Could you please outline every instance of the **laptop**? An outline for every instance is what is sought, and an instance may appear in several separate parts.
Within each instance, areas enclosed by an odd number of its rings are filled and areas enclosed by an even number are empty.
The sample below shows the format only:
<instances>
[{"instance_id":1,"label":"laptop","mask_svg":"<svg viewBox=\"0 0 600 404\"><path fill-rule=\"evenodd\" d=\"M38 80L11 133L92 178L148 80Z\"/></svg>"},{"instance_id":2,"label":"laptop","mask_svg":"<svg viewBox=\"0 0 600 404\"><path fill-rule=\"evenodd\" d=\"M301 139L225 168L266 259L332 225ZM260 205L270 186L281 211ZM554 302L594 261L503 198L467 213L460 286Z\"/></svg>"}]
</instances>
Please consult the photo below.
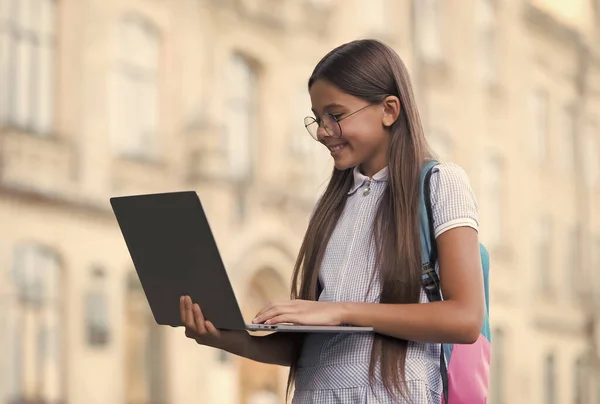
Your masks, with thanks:
<instances>
[{"instance_id":1,"label":"laptop","mask_svg":"<svg viewBox=\"0 0 600 404\"><path fill-rule=\"evenodd\" d=\"M194 303L198 303L206 319L211 321L217 329L252 331L350 333L373 332L372 327L339 326L318 326L283 324L246 324L244 320L221 256L200 200L195 191L165 193L112 197L110 202L154 318L158 325L183 326L180 316L179 296L189 295Z\"/></svg>"}]
</instances>

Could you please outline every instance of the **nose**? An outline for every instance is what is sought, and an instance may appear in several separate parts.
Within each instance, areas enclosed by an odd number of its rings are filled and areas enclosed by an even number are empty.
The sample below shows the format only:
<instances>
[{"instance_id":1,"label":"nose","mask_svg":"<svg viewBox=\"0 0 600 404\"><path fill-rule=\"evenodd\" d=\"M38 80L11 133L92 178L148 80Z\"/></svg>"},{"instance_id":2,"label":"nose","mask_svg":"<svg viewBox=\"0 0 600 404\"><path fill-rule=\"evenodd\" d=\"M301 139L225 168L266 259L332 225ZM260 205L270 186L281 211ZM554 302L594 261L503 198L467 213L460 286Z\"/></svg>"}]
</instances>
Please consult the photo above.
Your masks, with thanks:
<instances>
[{"instance_id":1,"label":"nose","mask_svg":"<svg viewBox=\"0 0 600 404\"><path fill-rule=\"evenodd\" d=\"M318 140L322 142L326 137L330 137L330 135L325 128L323 124L324 123L321 123L318 128L317 131L317 136Z\"/></svg>"}]
</instances>

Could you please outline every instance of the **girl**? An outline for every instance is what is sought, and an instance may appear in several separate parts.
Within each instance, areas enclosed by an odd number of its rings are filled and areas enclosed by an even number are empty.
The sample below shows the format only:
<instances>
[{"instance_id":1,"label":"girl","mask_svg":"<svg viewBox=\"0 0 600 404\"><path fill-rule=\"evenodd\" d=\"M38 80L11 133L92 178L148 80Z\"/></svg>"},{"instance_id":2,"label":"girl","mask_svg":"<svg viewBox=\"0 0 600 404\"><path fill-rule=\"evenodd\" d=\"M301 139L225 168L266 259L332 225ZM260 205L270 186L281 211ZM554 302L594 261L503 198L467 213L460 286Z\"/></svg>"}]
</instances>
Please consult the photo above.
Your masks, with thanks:
<instances>
[{"instance_id":1,"label":"girl","mask_svg":"<svg viewBox=\"0 0 600 404\"><path fill-rule=\"evenodd\" d=\"M324 334L296 335L274 334L267 337L251 337L246 333L218 331L210 322L204 321L200 308L187 297L182 297L180 305L187 336L201 344L215 347L258 361L291 367L289 388L295 381L294 404L331 403L441 403L440 343L471 344L477 340L483 322L485 306L477 226L477 205L465 172L455 164L437 164L431 178L431 198L435 233L439 253L438 266L444 301L429 303L421 287L420 231L418 223L421 169L431 157L423 132L407 71L399 56L388 46L373 40L360 40L343 45L333 50L319 62L308 82L314 117L304 119L308 133L330 150L335 168L327 188L315 207L293 271L292 300L269 305L257 314L254 323L291 323L311 325L336 325L345 324L374 327L375 334Z\"/></svg>"}]
</instances>

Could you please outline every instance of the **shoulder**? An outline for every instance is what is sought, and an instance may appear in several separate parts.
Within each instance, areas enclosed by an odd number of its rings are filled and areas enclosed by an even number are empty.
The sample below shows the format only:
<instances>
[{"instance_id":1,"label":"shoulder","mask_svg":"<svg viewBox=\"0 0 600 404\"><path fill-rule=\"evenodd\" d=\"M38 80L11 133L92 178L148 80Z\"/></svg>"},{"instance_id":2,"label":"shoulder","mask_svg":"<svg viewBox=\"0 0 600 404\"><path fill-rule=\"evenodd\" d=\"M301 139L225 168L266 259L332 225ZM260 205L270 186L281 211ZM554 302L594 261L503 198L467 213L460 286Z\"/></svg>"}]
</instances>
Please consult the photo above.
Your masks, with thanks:
<instances>
[{"instance_id":1,"label":"shoulder","mask_svg":"<svg viewBox=\"0 0 600 404\"><path fill-rule=\"evenodd\" d=\"M447 186L457 184L455 185L466 183L470 188L470 183L469 178L465 170L459 165L455 163L449 162L445 162L436 165L433 169L431 177L432 179L432 183L436 183L436 185L442 184Z\"/></svg>"},{"instance_id":2,"label":"shoulder","mask_svg":"<svg viewBox=\"0 0 600 404\"><path fill-rule=\"evenodd\" d=\"M431 176L430 187L432 211L435 231L435 236L437 237L444 232L456 227L468 226L478 230L478 206L476 198L471 186L469 178L465 170L457 164L453 163L440 163L434 167Z\"/></svg>"}]
</instances>

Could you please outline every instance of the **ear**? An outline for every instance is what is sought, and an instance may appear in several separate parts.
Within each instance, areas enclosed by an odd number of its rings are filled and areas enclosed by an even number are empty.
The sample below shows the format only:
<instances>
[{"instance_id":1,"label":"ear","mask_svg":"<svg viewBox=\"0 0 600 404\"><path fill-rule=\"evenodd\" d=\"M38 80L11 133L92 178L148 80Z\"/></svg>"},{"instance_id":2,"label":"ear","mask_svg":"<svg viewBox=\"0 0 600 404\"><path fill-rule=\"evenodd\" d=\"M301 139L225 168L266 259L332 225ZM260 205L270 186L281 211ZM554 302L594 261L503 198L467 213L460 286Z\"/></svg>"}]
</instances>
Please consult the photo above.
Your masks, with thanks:
<instances>
[{"instance_id":1,"label":"ear","mask_svg":"<svg viewBox=\"0 0 600 404\"><path fill-rule=\"evenodd\" d=\"M390 127L396 122L400 115L401 110L401 106L399 98L395 96L389 96L384 99L382 103L384 108L384 114L383 112L382 122L385 127Z\"/></svg>"}]
</instances>

